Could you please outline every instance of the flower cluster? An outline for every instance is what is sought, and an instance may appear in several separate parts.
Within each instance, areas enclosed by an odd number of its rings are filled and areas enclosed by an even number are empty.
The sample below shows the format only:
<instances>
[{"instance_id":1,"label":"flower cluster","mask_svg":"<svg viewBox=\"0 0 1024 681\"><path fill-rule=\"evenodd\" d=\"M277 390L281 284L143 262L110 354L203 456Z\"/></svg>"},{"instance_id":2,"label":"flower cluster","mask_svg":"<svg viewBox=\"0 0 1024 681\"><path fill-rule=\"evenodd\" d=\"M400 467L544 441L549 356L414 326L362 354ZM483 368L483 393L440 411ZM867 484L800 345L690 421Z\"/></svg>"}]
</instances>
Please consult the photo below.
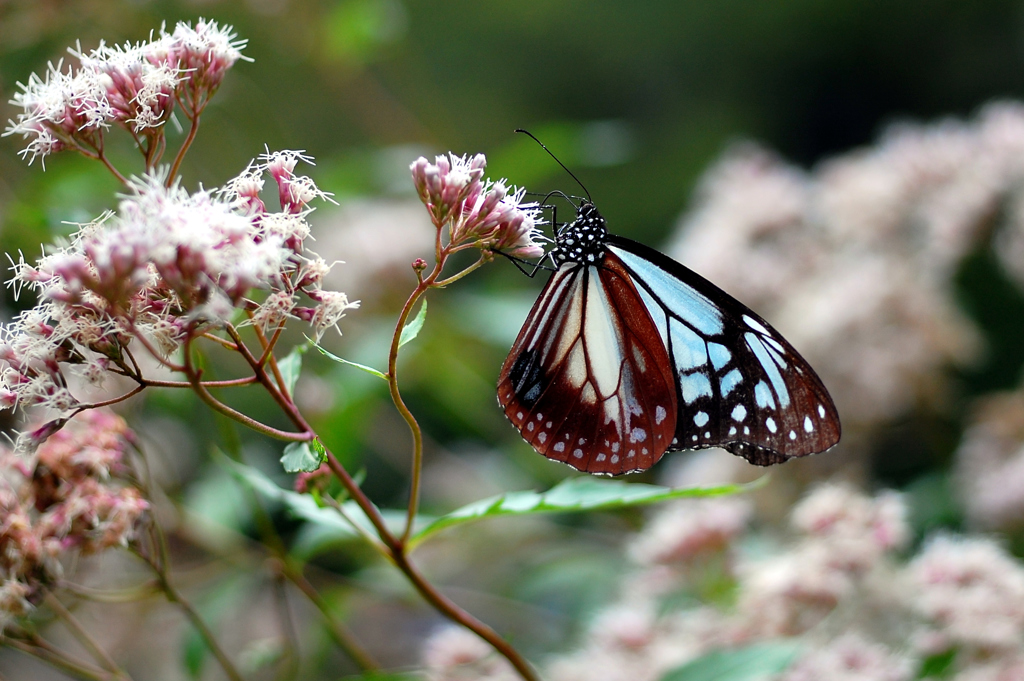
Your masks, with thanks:
<instances>
[{"instance_id":1,"label":"flower cluster","mask_svg":"<svg viewBox=\"0 0 1024 681\"><path fill-rule=\"evenodd\" d=\"M110 213L78 230L70 245L42 257L34 266L22 260L14 266L13 288L29 287L37 293L40 302L4 327L0 351L0 399L6 405L41 405L65 414L78 404L64 375L68 370L96 383L110 371L136 376L128 345L135 338L160 359L170 356L182 343L207 329L224 325L239 308L251 314L251 322L271 331L289 317L311 322L318 338L356 304L342 293L320 289L320 283L331 266L302 246L308 233L309 200L327 197L307 178L293 174L297 162L307 159L297 152L267 153L221 190L189 193L176 184L168 186L161 175L133 180L115 215ZM277 182L282 211L270 212L259 197L265 173ZM255 288L265 291L262 304L250 297ZM302 293L311 303L300 306Z\"/></svg>"},{"instance_id":2,"label":"flower cluster","mask_svg":"<svg viewBox=\"0 0 1024 681\"><path fill-rule=\"evenodd\" d=\"M864 607L883 601L892 594L877 591L871 580L887 568L885 556L904 544L909 537L904 507L899 497L891 493L883 493L871 500L848 486L829 485L817 489L793 509L791 521L800 538L788 550L772 558L742 565L738 608L744 617L739 626L745 637L764 638L799 635L808 631L844 602L858 602Z\"/></svg>"},{"instance_id":3,"label":"flower cluster","mask_svg":"<svg viewBox=\"0 0 1024 681\"><path fill-rule=\"evenodd\" d=\"M497 250L509 255L524 258L540 257L544 251L535 241L542 238L537 227L541 223L539 207L534 203L523 203L525 189L509 190L504 180L493 182L483 179L487 161L482 153L471 157L450 155L436 157L434 165L421 156L410 167L417 192L430 214L435 227L439 230L448 224L449 245L456 246L466 243L472 243L482 249L493 251Z\"/></svg>"},{"instance_id":4,"label":"flower cluster","mask_svg":"<svg viewBox=\"0 0 1024 681\"><path fill-rule=\"evenodd\" d=\"M812 172L803 171L752 145L736 148L707 173L697 193L695 207L682 220L672 254L770 318L823 375L852 434L941 396L944 368L974 361L980 346L977 330L959 310L954 293L954 276L965 257L994 232L1000 261L1024 283L1024 106L1004 102L985 107L974 122L945 121L931 126L905 124L891 128L876 145L826 161Z\"/></svg>"},{"instance_id":5,"label":"flower cluster","mask_svg":"<svg viewBox=\"0 0 1024 681\"><path fill-rule=\"evenodd\" d=\"M968 520L976 528L987 530L1019 530L1024 522L1024 389L988 397L976 408L971 422L964 434L956 455L959 496Z\"/></svg>"},{"instance_id":6,"label":"flower cluster","mask_svg":"<svg viewBox=\"0 0 1024 681\"><path fill-rule=\"evenodd\" d=\"M43 595L43 590L54 586L63 573L64 565L78 556L126 545L135 538L138 527L150 506L137 488L124 483L131 475L127 454L133 435L121 418L102 410L93 410L80 415L39 447L32 462L6 449L0 451L0 632L18 617L27 614Z\"/></svg>"},{"instance_id":7,"label":"flower cluster","mask_svg":"<svg viewBox=\"0 0 1024 681\"><path fill-rule=\"evenodd\" d=\"M1020 654L1024 635L1024 569L1018 562L989 540L977 538L963 539L941 536L932 540L910 566L910 574L918 596L911 603L930 623L930 629L921 638L929 648L938 652L959 648L962 654L985 658L1005 654Z\"/></svg>"},{"instance_id":8,"label":"flower cluster","mask_svg":"<svg viewBox=\"0 0 1024 681\"><path fill-rule=\"evenodd\" d=\"M180 103L189 119L199 113L219 86L227 70L240 58L245 41L237 40L231 28L200 19L194 27L179 22L172 34L163 30L149 41L120 46L103 44L88 53L71 50L80 59L80 68L63 70L63 63L50 64L45 79L33 74L11 102L23 110L6 130L5 135L21 134L29 144L20 153L31 162L55 152L72 149L91 154L102 153L104 131L112 125L124 127L137 138L155 136L170 118L176 101Z\"/></svg>"},{"instance_id":9,"label":"flower cluster","mask_svg":"<svg viewBox=\"0 0 1024 681\"><path fill-rule=\"evenodd\" d=\"M579 649L552 659L544 676L555 681L609 680L656 681L672 669L708 653L786 640L799 644L798 656L773 681L833 679L840 681L911 681L927 660L942 659L949 664L940 677L968 681L1015 679L1024 667L1024 565L988 539L938 537L927 543L917 556L903 563L893 554L910 539L903 502L889 491L870 498L849 486L832 484L812 490L791 512L792 538L767 552L764 538L747 544L748 531L742 525L749 504L738 499L705 499L661 508L631 544L637 571L624 576L619 598L595 616ZM436 680L503 680L502 671L481 665L485 651L474 643L443 632L426 643L423 662ZM724 556L732 590L710 592L701 588L694 562L713 553Z\"/></svg>"}]
</instances>

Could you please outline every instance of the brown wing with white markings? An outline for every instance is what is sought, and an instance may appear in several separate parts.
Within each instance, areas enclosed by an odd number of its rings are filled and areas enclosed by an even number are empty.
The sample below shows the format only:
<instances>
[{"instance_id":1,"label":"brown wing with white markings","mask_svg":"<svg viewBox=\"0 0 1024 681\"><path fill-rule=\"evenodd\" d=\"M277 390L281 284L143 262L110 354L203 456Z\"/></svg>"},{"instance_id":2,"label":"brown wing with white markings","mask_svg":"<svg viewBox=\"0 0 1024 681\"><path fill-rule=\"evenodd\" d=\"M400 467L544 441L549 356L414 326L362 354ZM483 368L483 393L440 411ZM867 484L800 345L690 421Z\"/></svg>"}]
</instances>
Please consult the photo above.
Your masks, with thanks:
<instances>
[{"instance_id":1,"label":"brown wing with white markings","mask_svg":"<svg viewBox=\"0 0 1024 681\"><path fill-rule=\"evenodd\" d=\"M567 264L554 273L532 309L501 370L498 388L499 404L522 435L540 454L586 472L613 475L644 470L656 463L670 446L675 435L678 409L675 380L666 347L626 269L615 255L607 252L600 265Z\"/></svg>"}]
</instances>

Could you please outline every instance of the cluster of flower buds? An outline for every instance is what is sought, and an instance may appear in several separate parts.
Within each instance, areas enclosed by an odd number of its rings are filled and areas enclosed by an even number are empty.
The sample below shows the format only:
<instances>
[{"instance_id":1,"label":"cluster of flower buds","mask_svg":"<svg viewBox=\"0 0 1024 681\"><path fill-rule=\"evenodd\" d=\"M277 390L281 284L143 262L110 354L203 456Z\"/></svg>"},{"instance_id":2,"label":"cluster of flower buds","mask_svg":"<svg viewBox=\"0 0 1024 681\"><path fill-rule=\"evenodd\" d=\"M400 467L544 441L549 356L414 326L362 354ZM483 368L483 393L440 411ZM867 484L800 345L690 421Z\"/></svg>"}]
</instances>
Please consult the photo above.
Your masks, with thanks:
<instances>
[{"instance_id":1,"label":"cluster of flower buds","mask_svg":"<svg viewBox=\"0 0 1024 681\"><path fill-rule=\"evenodd\" d=\"M0 451L0 632L19 616L26 614L42 596L42 589L52 585L62 574L64 566L77 555L86 555L125 545L133 540L149 506L138 489L124 482L132 476L127 453L134 436L122 419L106 411L94 410L82 413L40 447L31 461L6 449Z\"/></svg>"},{"instance_id":2,"label":"cluster of flower buds","mask_svg":"<svg viewBox=\"0 0 1024 681\"><path fill-rule=\"evenodd\" d=\"M266 153L221 190L189 193L175 183L168 187L160 175L133 180L117 211L81 228L68 247L44 256L34 266L20 260L10 283L16 290L27 285L37 293L40 304L18 316L0 335L0 404L45 405L63 414L77 406L62 372L72 369L91 381L101 379L112 363L119 366L126 360L124 351L133 337L141 337L163 357L169 356L191 335L228 322L238 309L245 309L263 330L274 329L291 317L312 323L317 337L336 325L346 311L358 305L339 292L321 290L321 281L331 266L304 247L312 198L329 198L308 178L293 174L297 161L310 161L297 152ZM259 197L265 173L275 178L282 204L281 212L269 212ZM302 293L309 302L300 307Z\"/></svg>"},{"instance_id":3,"label":"cluster of flower buds","mask_svg":"<svg viewBox=\"0 0 1024 681\"><path fill-rule=\"evenodd\" d=\"M23 110L6 130L5 135L21 134L29 144L20 153L31 162L55 152L72 149L94 152L102 150L104 130L115 124L124 127L137 137L159 135L178 101L190 119L200 112L220 84L226 71L240 58L245 41L236 39L231 27L200 19L194 27L182 22L170 34L163 30L149 41L119 46L102 44L88 53L71 50L80 61L80 68L63 70L63 61L49 67L44 79L33 73L11 102Z\"/></svg>"},{"instance_id":4,"label":"cluster of flower buds","mask_svg":"<svg viewBox=\"0 0 1024 681\"><path fill-rule=\"evenodd\" d=\"M450 245L474 242L481 249L496 250L521 258L541 257L545 250L535 241L543 238L536 226L542 224L539 206L535 203L523 203L525 189L509 191L504 180L494 182L483 179L487 160L481 153L470 158L451 155L436 157L434 165L422 156L410 166L414 183L420 198L428 209L434 224L439 230L448 224Z\"/></svg>"}]
</instances>

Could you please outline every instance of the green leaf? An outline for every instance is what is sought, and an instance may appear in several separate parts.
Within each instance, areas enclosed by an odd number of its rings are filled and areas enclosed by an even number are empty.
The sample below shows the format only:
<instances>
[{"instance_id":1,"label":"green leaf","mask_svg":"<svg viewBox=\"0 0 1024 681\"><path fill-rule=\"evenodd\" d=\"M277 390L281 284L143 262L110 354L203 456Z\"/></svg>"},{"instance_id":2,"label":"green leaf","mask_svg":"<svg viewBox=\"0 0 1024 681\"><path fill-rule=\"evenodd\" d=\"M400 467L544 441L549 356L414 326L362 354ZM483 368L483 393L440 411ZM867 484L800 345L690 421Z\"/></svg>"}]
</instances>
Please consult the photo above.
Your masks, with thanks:
<instances>
[{"instance_id":1,"label":"green leaf","mask_svg":"<svg viewBox=\"0 0 1024 681\"><path fill-rule=\"evenodd\" d=\"M282 503L292 515L307 522L322 526L317 538L317 545L322 546L328 543L326 536L332 537L334 542L347 541L360 536L359 529L375 537L376 530L369 519L355 501L348 501L341 505L345 517L334 508L319 506L313 496L282 488L257 469L234 461L223 455L216 459L241 482L266 498ZM405 511L385 511L380 514L390 530L400 534L403 529L406 516ZM425 518L420 522L429 522L431 518Z\"/></svg>"},{"instance_id":2,"label":"green leaf","mask_svg":"<svg viewBox=\"0 0 1024 681\"><path fill-rule=\"evenodd\" d=\"M284 386L289 394L293 394L296 382L301 372L302 364L302 356L308 348L308 345L296 345L286 357L278 361L278 367L285 385Z\"/></svg>"},{"instance_id":3,"label":"green leaf","mask_svg":"<svg viewBox=\"0 0 1024 681\"><path fill-rule=\"evenodd\" d=\"M802 644L795 641L781 640L755 644L742 648L716 650L668 672L662 677L660 681L761 681L786 670L801 650Z\"/></svg>"},{"instance_id":4,"label":"green leaf","mask_svg":"<svg viewBox=\"0 0 1024 681\"><path fill-rule=\"evenodd\" d=\"M923 679L944 679L951 678L954 674L956 669L955 662L959 650L953 647L952 649L935 654L928 657L921 661L920 669L916 678Z\"/></svg>"},{"instance_id":5,"label":"green leaf","mask_svg":"<svg viewBox=\"0 0 1024 681\"><path fill-rule=\"evenodd\" d=\"M445 528L490 517L560 512L573 512L616 509L654 503L677 498L722 496L746 491L761 485L767 476L747 485L731 484L712 487L674 488L615 480L605 480L588 476L581 476L564 480L546 492L527 491L508 493L469 504L435 520L410 538L410 544L414 545Z\"/></svg>"},{"instance_id":6,"label":"green leaf","mask_svg":"<svg viewBox=\"0 0 1024 681\"><path fill-rule=\"evenodd\" d=\"M309 442L292 442L286 446L280 461L285 471L289 473L310 472L317 470L326 459L325 453L322 448L315 453Z\"/></svg>"},{"instance_id":7,"label":"green leaf","mask_svg":"<svg viewBox=\"0 0 1024 681\"><path fill-rule=\"evenodd\" d=\"M321 347L318 343L311 341L312 345L323 355L336 362L352 366L362 370L386 381L388 376L384 373L365 365L347 360L337 356Z\"/></svg>"},{"instance_id":8,"label":"green leaf","mask_svg":"<svg viewBox=\"0 0 1024 681\"><path fill-rule=\"evenodd\" d=\"M403 346L409 342L415 339L422 328L424 324L427 311L427 301L424 299L415 318L411 321L402 329L399 341L399 347Z\"/></svg>"}]
</instances>

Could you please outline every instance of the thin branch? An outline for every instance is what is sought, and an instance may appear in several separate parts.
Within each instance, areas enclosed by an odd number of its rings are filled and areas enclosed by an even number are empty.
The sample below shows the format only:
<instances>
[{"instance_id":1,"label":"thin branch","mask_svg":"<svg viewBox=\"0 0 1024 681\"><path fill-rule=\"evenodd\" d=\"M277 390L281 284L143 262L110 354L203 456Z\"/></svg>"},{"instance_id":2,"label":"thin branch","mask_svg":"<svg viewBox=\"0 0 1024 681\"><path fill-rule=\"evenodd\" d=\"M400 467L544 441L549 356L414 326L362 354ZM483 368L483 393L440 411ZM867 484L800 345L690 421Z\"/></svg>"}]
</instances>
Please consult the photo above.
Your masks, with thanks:
<instances>
[{"instance_id":1,"label":"thin branch","mask_svg":"<svg viewBox=\"0 0 1024 681\"><path fill-rule=\"evenodd\" d=\"M215 398L206 388L201 379L202 370L188 373L193 379L191 383L193 389L203 402L215 411L255 431L276 439L289 442L308 442L314 439L315 435L309 432L295 433L281 430L263 423L245 414L234 409Z\"/></svg>"},{"instance_id":2,"label":"thin branch","mask_svg":"<svg viewBox=\"0 0 1024 681\"><path fill-rule=\"evenodd\" d=\"M95 659L102 667L116 676L123 679L130 679L127 673L123 671L102 647L93 639L72 614L51 592L47 591L44 598L47 605L62 621L70 632Z\"/></svg>"},{"instance_id":3,"label":"thin branch","mask_svg":"<svg viewBox=\"0 0 1024 681\"><path fill-rule=\"evenodd\" d=\"M81 599L99 603L114 604L131 603L141 601L160 591L159 583L153 579L137 586L118 590L102 590L75 583L64 581L60 583L61 588Z\"/></svg>"},{"instance_id":4,"label":"thin branch","mask_svg":"<svg viewBox=\"0 0 1024 681\"><path fill-rule=\"evenodd\" d=\"M200 384L206 388L218 388L237 387L249 385L260 382L256 376L235 379L208 381L201 381ZM192 388L193 384L188 381L171 381L148 379L141 379L140 382L147 386L156 387L181 388Z\"/></svg>"},{"instance_id":5,"label":"thin branch","mask_svg":"<svg viewBox=\"0 0 1024 681\"><path fill-rule=\"evenodd\" d=\"M80 405L75 409L73 416L86 410L104 407L124 401L130 398L144 390L147 385L141 384L135 388L119 397L99 402L91 403Z\"/></svg>"},{"instance_id":6,"label":"thin branch","mask_svg":"<svg viewBox=\"0 0 1024 681\"><path fill-rule=\"evenodd\" d=\"M213 655L218 661L226 676L232 681L245 681L220 646L212 632L190 602L181 595L170 582L167 573L157 568L156 563L150 562L155 572L168 601L178 606L196 629Z\"/></svg>"},{"instance_id":7,"label":"thin branch","mask_svg":"<svg viewBox=\"0 0 1024 681\"><path fill-rule=\"evenodd\" d=\"M200 121L200 114L193 110L191 118L191 124L190 129L186 138L183 142L171 166L166 182L166 186L170 187L175 180L184 157L194 140L197 133Z\"/></svg>"},{"instance_id":8,"label":"thin branch","mask_svg":"<svg viewBox=\"0 0 1024 681\"><path fill-rule=\"evenodd\" d=\"M109 681L113 679L110 673L102 669L71 659L61 651L35 635L30 635L27 641L8 636L1 639L3 644L46 663L75 677L89 681Z\"/></svg>"},{"instance_id":9,"label":"thin branch","mask_svg":"<svg viewBox=\"0 0 1024 681\"><path fill-rule=\"evenodd\" d=\"M285 648L280 670L276 676L279 681L289 681L298 675L300 658L298 635L292 615L286 587L287 583L286 579L279 569L274 576L274 589L275 601L279 614L280 625L282 629L281 635L285 642Z\"/></svg>"},{"instance_id":10,"label":"thin branch","mask_svg":"<svg viewBox=\"0 0 1024 681\"><path fill-rule=\"evenodd\" d=\"M235 351L239 350L234 343L208 332L205 332L200 335L206 339L220 344L230 350Z\"/></svg>"},{"instance_id":11,"label":"thin branch","mask_svg":"<svg viewBox=\"0 0 1024 681\"><path fill-rule=\"evenodd\" d=\"M438 288L443 288L457 281L471 273L487 262L489 261L486 255L482 253L479 259L472 265L457 274L443 280L434 282L431 287Z\"/></svg>"},{"instance_id":12,"label":"thin branch","mask_svg":"<svg viewBox=\"0 0 1024 681\"><path fill-rule=\"evenodd\" d=\"M363 672L379 670L380 665L361 645L349 629L341 622L337 620L332 612L331 606L298 569L284 561L281 566L283 575L296 586L323 615L329 633L335 642L357 665Z\"/></svg>"}]
</instances>

